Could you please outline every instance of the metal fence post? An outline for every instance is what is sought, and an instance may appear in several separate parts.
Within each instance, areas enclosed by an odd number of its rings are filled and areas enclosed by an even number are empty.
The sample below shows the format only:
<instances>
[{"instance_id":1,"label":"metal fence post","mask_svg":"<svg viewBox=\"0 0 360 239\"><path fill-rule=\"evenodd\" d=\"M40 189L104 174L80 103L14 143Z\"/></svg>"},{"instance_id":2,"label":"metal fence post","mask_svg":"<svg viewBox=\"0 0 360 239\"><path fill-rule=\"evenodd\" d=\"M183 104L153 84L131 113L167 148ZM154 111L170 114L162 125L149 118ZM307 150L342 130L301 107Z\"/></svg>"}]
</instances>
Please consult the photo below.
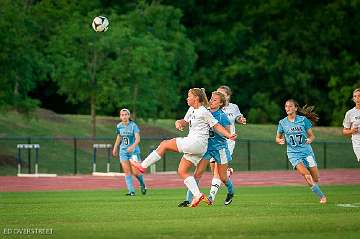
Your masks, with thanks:
<instances>
[{"instance_id":1,"label":"metal fence post","mask_svg":"<svg viewBox=\"0 0 360 239\"><path fill-rule=\"evenodd\" d=\"M76 175L78 173L77 162L77 138L75 137L73 138L74 150L74 174Z\"/></svg>"},{"instance_id":2,"label":"metal fence post","mask_svg":"<svg viewBox=\"0 0 360 239\"><path fill-rule=\"evenodd\" d=\"M324 142L323 147L323 152L324 150L323 155L324 153L323 157L324 169L328 168L327 167L327 156L326 158L327 154L327 144L328 143Z\"/></svg>"},{"instance_id":3,"label":"metal fence post","mask_svg":"<svg viewBox=\"0 0 360 239\"><path fill-rule=\"evenodd\" d=\"M31 174L31 150L32 149L28 148L28 173ZM31 137L28 137L27 142L29 144L31 144Z\"/></svg>"},{"instance_id":4,"label":"metal fence post","mask_svg":"<svg viewBox=\"0 0 360 239\"><path fill-rule=\"evenodd\" d=\"M248 158L248 171L251 171L251 153L250 140L247 140L247 144Z\"/></svg>"}]
</instances>

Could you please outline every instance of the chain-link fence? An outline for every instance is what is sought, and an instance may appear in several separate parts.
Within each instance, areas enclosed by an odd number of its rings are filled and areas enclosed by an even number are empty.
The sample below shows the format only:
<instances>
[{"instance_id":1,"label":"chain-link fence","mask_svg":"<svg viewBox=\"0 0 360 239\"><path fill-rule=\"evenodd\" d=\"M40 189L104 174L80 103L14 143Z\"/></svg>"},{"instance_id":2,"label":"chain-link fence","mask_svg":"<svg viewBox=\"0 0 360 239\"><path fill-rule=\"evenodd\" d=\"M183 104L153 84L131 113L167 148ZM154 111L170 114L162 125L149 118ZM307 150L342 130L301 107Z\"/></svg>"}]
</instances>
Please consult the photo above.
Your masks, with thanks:
<instances>
[{"instance_id":1,"label":"chain-link fence","mask_svg":"<svg viewBox=\"0 0 360 239\"><path fill-rule=\"evenodd\" d=\"M18 144L40 144L39 157L39 173L49 173L61 175L91 174L93 169L94 150L93 144L113 144L115 138L105 137L101 138L73 137L4 137L0 139L1 146L0 151L0 175L16 175L17 171L17 164L21 158L22 173L34 173L35 153L33 149L22 149L20 156L17 147ZM249 140L239 139L236 145L231 166L236 170L250 171L251 170L278 170L291 168L286 157L286 146L278 145L273 141ZM351 168L358 167L358 164L353 153L351 143L346 142L315 142L311 144L315 152L319 168ZM156 164L156 171L176 171L178 166L181 155L177 153L167 153L165 157ZM142 158L146 157L150 151L154 149L164 138L142 138L140 146ZM97 171L104 172L107 170L107 166L109 151L98 149L96 157ZM121 172L118 158L111 156L110 163L111 172Z\"/></svg>"}]
</instances>

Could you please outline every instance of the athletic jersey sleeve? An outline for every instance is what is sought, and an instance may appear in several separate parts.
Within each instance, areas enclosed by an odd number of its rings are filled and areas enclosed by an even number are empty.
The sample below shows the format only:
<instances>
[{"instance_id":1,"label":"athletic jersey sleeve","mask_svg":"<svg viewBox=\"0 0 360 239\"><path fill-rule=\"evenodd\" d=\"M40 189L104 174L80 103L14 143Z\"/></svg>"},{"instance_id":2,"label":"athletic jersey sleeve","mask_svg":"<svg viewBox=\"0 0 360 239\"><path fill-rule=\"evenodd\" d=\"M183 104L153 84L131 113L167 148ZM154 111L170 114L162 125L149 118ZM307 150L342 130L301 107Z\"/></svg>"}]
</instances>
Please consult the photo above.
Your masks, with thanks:
<instances>
[{"instance_id":1,"label":"athletic jersey sleeve","mask_svg":"<svg viewBox=\"0 0 360 239\"><path fill-rule=\"evenodd\" d=\"M117 124L116 127L116 131L115 129L117 136L119 134L120 136L120 130Z\"/></svg>"},{"instance_id":2,"label":"athletic jersey sleeve","mask_svg":"<svg viewBox=\"0 0 360 239\"><path fill-rule=\"evenodd\" d=\"M310 120L305 117L304 119L305 129L307 132L308 130L308 129L312 128L312 124Z\"/></svg>"},{"instance_id":3,"label":"athletic jersey sleeve","mask_svg":"<svg viewBox=\"0 0 360 239\"><path fill-rule=\"evenodd\" d=\"M184 117L184 119L187 123L188 122L190 121L190 117L193 110L193 107L190 107Z\"/></svg>"},{"instance_id":4,"label":"athletic jersey sleeve","mask_svg":"<svg viewBox=\"0 0 360 239\"><path fill-rule=\"evenodd\" d=\"M205 121L206 122L208 123L210 127L212 127L218 123L218 119L217 121L212 114L209 112L211 111L205 110L203 114L203 117Z\"/></svg>"},{"instance_id":5,"label":"athletic jersey sleeve","mask_svg":"<svg viewBox=\"0 0 360 239\"><path fill-rule=\"evenodd\" d=\"M277 133L279 134L283 134L284 132L284 130L282 126L281 122L280 120L277 128Z\"/></svg>"},{"instance_id":6,"label":"athletic jersey sleeve","mask_svg":"<svg viewBox=\"0 0 360 239\"><path fill-rule=\"evenodd\" d=\"M235 119L239 118L237 117L242 117L243 115L240 111L238 106L235 104L234 105L234 113L233 111Z\"/></svg>"},{"instance_id":7,"label":"athletic jersey sleeve","mask_svg":"<svg viewBox=\"0 0 360 239\"><path fill-rule=\"evenodd\" d=\"M345 115L345 117L343 121L343 127L346 128L351 128L351 121L349 112L348 111Z\"/></svg>"}]
</instances>

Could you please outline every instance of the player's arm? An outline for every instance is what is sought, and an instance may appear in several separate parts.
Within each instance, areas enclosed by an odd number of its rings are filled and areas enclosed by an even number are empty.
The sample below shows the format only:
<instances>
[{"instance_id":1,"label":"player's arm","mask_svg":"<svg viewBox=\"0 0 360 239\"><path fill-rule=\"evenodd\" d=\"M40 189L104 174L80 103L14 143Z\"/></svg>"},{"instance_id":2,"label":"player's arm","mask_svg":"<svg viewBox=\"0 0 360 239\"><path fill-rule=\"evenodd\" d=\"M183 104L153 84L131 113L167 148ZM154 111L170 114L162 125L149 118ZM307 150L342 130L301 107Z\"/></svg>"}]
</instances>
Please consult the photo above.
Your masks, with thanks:
<instances>
[{"instance_id":1,"label":"player's arm","mask_svg":"<svg viewBox=\"0 0 360 239\"><path fill-rule=\"evenodd\" d=\"M121 138L120 134L117 134L113 148L112 153L114 157L116 157L118 153L118 149L121 142Z\"/></svg>"},{"instance_id":2,"label":"player's arm","mask_svg":"<svg viewBox=\"0 0 360 239\"><path fill-rule=\"evenodd\" d=\"M310 144L314 141L315 137L315 136L311 128L310 127L307 131L307 138L305 142L306 144Z\"/></svg>"},{"instance_id":3,"label":"player's arm","mask_svg":"<svg viewBox=\"0 0 360 239\"><path fill-rule=\"evenodd\" d=\"M276 136L275 141L277 144L284 145L285 144L285 140L283 134L279 133L277 133Z\"/></svg>"},{"instance_id":4,"label":"player's arm","mask_svg":"<svg viewBox=\"0 0 360 239\"><path fill-rule=\"evenodd\" d=\"M223 127L220 123L216 123L213 127L216 131L223 135L227 138L233 140L235 140L237 136L236 134L231 134L230 131Z\"/></svg>"},{"instance_id":5,"label":"player's arm","mask_svg":"<svg viewBox=\"0 0 360 239\"><path fill-rule=\"evenodd\" d=\"M189 123L183 119L179 119L181 120L176 120L175 123L176 130L177 129L181 131L183 131L183 130Z\"/></svg>"},{"instance_id":6,"label":"player's arm","mask_svg":"<svg viewBox=\"0 0 360 239\"><path fill-rule=\"evenodd\" d=\"M343 135L346 136L352 136L350 135L354 134L358 132L358 128L357 127L355 128L343 128Z\"/></svg>"},{"instance_id":7,"label":"player's arm","mask_svg":"<svg viewBox=\"0 0 360 239\"><path fill-rule=\"evenodd\" d=\"M134 134L135 136L135 140L133 144L129 146L127 150L129 153L133 151L135 148L140 142L140 133L136 133Z\"/></svg>"}]
</instances>

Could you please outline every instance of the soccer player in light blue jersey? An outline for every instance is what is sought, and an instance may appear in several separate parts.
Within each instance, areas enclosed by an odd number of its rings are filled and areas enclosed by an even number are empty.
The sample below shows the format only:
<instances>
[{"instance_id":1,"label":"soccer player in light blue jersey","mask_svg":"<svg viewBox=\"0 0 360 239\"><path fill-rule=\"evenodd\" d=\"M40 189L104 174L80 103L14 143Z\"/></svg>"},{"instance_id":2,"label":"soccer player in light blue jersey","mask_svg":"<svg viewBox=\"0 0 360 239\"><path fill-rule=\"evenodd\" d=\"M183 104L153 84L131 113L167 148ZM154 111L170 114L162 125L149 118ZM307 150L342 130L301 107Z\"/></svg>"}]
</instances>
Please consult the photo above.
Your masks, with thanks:
<instances>
[{"instance_id":1,"label":"soccer player in light blue jersey","mask_svg":"<svg viewBox=\"0 0 360 239\"><path fill-rule=\"evenodd\" d=\"M319 197L320 203L324 204L327 200L325 195L321 190L318 184L319 179L319 175L314 153L310 144L312 143L315 138L312 129L312 122L314 123L318 120L318 116L312 111L314 107L306 107L300 108L298 103L292 99L288 99L285 104L286 117L279 121L275 142L281 145L287 143L287 156L294 169L296 169L298 173L302 175L314 194ZM304 115L303 117L297 114L298 112Z\"/></svg>"},{"instance_id":2,"label":"soccer player in light blue jersey","mask_svg":"<svg viewBox=\"0 0 360 239\"><path fill-rule=\"evenodd\" d=\"M218 133L212 127L209 132L208 147L206 152L197 166L194 175L195 178L198 182L206 168L210 160L214 160L217 165L215 168L217 175L219 175L220 185L222 181L226 186L228 190L227 198L224 203L226 205L230 204L232 200L234 194L233 185L227 174L228 164L231 160L231 154L228 148L227 139L223 135ZM222 126L229 132L231 123L227 116L221 109L225 104L226 100L224 94L214 91L212 95L210 102L210 109L211 113L218 122ZM178 207L187 207L190 203L192 196L191 192L188 190L185 200L178 205ZM214 189L217 185L212 184L209 197L208 198L211 205L214 201L215 197Z\"/></svg>"},{"instance_id":3,"label":"soccer player in light blue jersey","mask_svg":"<svg viewBox=\"0 0 360 239\"><path fill-rule=\"evenodd\" d=\"M130 111L127 109L120 109L120 118L121 122L117 124L116 128L116 132L117 136L114 144L113 151L113 156L119 156L121 166L125 174L125 181L129 192L125 195L131 196L135 196L135 190L133 185L132 176L135 176L139 182L142 195L145 195L147 190L144 181L143 174L129 163L132 160L137 161L141 161L140 154L140 150L139 146L140 140L140 132L139 128L135 122L130 119Z\"/></svg>"}]
</instances>

